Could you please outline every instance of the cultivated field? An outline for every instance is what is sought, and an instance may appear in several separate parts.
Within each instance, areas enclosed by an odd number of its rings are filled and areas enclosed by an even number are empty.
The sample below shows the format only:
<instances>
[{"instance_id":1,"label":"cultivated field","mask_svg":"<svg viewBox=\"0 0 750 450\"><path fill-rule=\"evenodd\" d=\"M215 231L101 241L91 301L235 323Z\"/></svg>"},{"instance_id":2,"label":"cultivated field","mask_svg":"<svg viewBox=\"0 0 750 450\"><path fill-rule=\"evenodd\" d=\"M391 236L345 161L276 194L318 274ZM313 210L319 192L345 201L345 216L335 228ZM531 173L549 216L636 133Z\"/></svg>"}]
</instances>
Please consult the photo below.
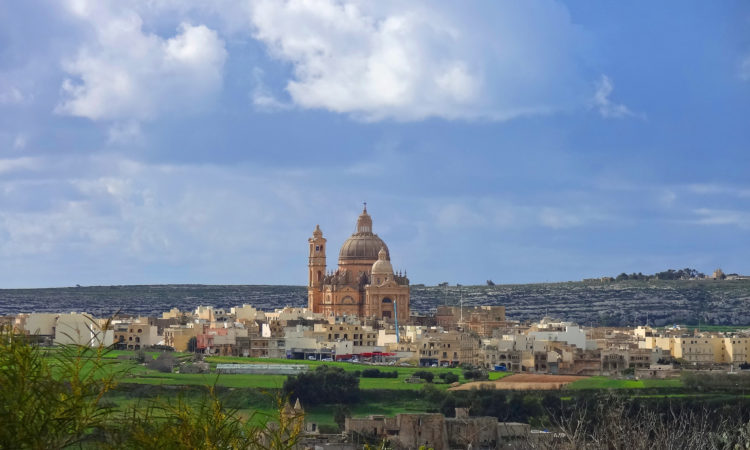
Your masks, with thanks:
<instances>
[{"instance_id":1,"label":"cultivated field","mask_svg":"<svg viewBox=\"0 0 750 450\"><path fill-rule=\"evenodd\" d=\"M573 382L587 378L588 377L556 375L527 374L515 374L493 381L486 381L465 383L449 390L493 389L510 390L558 390L567 385Z\"/></svg>"}]
</instances>

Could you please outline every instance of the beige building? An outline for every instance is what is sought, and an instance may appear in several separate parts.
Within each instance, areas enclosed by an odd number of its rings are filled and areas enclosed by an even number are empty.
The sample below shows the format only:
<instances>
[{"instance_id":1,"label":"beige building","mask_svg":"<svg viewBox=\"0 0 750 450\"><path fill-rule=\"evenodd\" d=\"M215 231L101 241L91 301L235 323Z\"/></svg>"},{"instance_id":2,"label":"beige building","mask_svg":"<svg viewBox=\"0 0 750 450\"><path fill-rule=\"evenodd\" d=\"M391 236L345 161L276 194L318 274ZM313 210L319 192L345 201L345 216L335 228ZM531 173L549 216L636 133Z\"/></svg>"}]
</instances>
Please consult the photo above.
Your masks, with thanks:
<instances>
[{"instance_id":1,"label":"beige building","mask_svg":"<svg viewBox=\"0 0 750 450\"><path fill-rule=\"evenodd\" d=\"M483 337L488 337L492 336L494 330L506 327L517 322L510 323L506 321L504 306L491 306L484 305L480 306L469 307L455 306L438 306L436 313L436 320L438 325L448 329L459 327L475 332Z\"/></svg>"},{"instance_id":2,"label":"beige building","mask_svg":"<svg viewBox=\"0 0 750 450\"><path fill-rule=\"evenodd\" d=\"M157 333L157 326L139 322L122 322L118 323L113 323L114 333L114 341L115 345L131 350L137 350L159 344L160 339Z\"/></svg>"},{"instance_id":3,"label":"beige building","mask_svg":"<svg viewBox=\"0 0 750 450\"><path fill-rule=\"evenodd\" d=\"M56 313L30 313L26 319L23 328L26 333L33 335L54 336L57 319L60 314Z\"/></svg>"},{"instance_id":4,"label":"beige building","mask_svg":"<svg viewBox=\"0 0 750 450\"><path fill-rule=\"evenodd\" d=\"M388 440L397 448L409 449L430 448L437 450L445 450L457 448L466 449L527 448L530 442L538 443L539 439L534 439L528 424L500 422L494 417L470 417L466 408L456 408L456 418L448 418L438 413L398 414L394 417L374 415L364 418L345 418L345 432L369 436L381 440Z\"/></svg>"},{"instance_id":5,"label":"beige building","mask_svg":"<svg viewBox=\"0 0 750 450\"><path fill-rule=\"evenodd\" d=\"M420 366L427 366L438 365L445 366L449 365L454 366L464 363L475 365L479 365L483 362L479 352L479 341L473 335L466 333L453 330L440 332L424 334L421 339L415 342Z\"/></svg>"},{"instance_id":6,"label":"beige building","mask_svg":"<svg viewBox=\"0 0 750 450\"><path fill-rule=\"evenodd\" d=\"M313 336L320 342L334 342L338 340L351 340L354 346L363 347L373 347L377 345L378 337L378 332L372 329L372 327L343 323L335 324L314 324Z\"/></svg>"},{"instance_id":7,"label":"beige building","mask_svg":"<svg viewBox=\"0 0 750 450\"><path fill-rule=\"evenodd\" d=\"M706 334L648 337L639 342L640 347L649 349L658 348L669 352L673 357L682 359L689 363L702 364L740 364L750 362L750 337L742 335L727 336L720 334Z\"/></svg>"},{"instance_id":8,"label":"beige building","mask_svg":"<svg viewBox=\"0 0 750 450\"><path fill-rule=\"evenodd\" d=\"M190 324L185 326L174 325L164 329L164 344L173 348L178 352L184 352L188 351L188 343L190 339L195 337L203 331L203 326L191 326L194 324Z\"/></svg>"},{"instance_id":9,"label":"beige building","mask_svg":"<svg viewBox=\"0 0 750 450\"><path fill-rule=\"evenodd\" d=\"M322 313L325 317L345 315L381 319L392 321L397 317L403 323L407 323L409 316L409 281L405 274L395 273L391 264L389 251L385 242L372 231L372 219L365 208L358 219L355 233L345 241L339 252L338 269L334 272L328 274L326 263L326 240L318 225L313 233L313 237L309 240L308 307L315 313Z\"/></svg>"}]
</instances>

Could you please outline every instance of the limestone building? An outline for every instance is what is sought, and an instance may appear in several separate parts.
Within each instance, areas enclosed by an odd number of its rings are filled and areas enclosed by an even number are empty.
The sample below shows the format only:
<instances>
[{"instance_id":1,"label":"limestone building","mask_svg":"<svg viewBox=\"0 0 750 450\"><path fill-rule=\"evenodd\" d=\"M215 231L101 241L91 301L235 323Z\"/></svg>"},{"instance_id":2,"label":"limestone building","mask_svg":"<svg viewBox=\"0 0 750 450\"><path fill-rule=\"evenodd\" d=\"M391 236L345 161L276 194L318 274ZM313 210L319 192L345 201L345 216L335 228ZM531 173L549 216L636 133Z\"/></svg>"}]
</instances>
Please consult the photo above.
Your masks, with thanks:
<instances>
[{"instance_id":1,"label":"limestone building","mask_svg":"<svg viewBox=\"0 0 750 450\"><path fill-rule=\"evenodd\" d=\"M319 226L317 225L309 242L308 308L315 313L322 313L325 317L348 315L355 315L361 318L373 318L393 321L397 316L400 323L407 323L409 316L409 281L405 274L395 273L390 261L390 254L386 243L372 231L372 219L365 207L363 212L359 215L355 232L345 241L340 250L337 270L328 272L326 266L326 241Z\"/></svg>"}]
</instances>

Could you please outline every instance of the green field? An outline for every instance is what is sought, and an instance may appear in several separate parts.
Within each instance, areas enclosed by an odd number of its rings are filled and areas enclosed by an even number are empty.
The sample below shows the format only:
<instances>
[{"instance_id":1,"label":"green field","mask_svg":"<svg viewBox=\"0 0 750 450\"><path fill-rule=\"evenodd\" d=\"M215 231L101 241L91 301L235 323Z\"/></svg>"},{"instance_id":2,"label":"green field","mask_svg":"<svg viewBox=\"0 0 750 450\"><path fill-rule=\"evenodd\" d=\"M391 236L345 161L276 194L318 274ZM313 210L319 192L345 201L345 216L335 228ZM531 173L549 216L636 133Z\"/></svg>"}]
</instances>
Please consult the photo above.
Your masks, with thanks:
<instances>
[{"instance_id":1,"label":"green field","mask_svg":"<svg viewBox=\"0 0 750 450\"><path fill-rule=\"evenodd\" d=\"M360 387L365 390L420 390L425 383L406 383L405 379L410 377L417 371L429 371L435 374L434 386L438 389L447 389L450 385L440 382L439 373L452 373L459 376L459 383L467 382L459 368L429 368L390 366L318 361L218 356L210 356L205 358L213 371L209 374L193 374L165 373L150 369L130 358L136 354L131 351L110 351L104 357L106 364L103 370L116 373L116 378L119 383L176 386L210 385L237 388L281 389L287 375L240 374L217 374L213 372L217 363L256 364L274 363L283 364L303 364L309 366L311 370L318 366L325 365L342 368L348 372L360 371L373 368L386 372L398 371L398 378L360 378ZM502 372L490 372L490 379L497 379L509 374ZM147 352L146 357L156 358L159 352ZM191 355L180 353L173 353L179 359L188 357Z\"/></svg>"},{"instance_id":2,"label":"green field","mask_svg":"<svg viewBox=\"0 0 750 450\"><path fill-rule=\"evenodd\" d=\"M601 376L594 376L588 378L579 380L567 385L564 389L570 390L617 389L633 389L656 388L679 388L684 386L680 379L655 379L639 380L617 379Z\"/></svg>"}]
</instances>

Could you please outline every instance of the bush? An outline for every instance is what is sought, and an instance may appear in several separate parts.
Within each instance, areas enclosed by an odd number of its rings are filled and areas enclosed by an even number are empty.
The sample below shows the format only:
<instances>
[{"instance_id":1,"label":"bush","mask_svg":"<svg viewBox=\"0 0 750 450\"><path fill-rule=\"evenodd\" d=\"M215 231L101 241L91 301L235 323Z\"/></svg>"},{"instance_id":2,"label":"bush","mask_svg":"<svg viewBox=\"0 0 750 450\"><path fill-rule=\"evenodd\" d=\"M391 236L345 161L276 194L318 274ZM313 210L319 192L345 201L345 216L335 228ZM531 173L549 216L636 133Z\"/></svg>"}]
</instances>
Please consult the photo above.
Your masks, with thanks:
<instances>
[{"instance_id":1,"label":"bush","mask_svg":"<svg viewBox=\"0 0 750 450\"><path fill-rule=\"evenodd\" d=\"M304 405L315 405L334 402L339 403L353 403L357 401L360 395L359 384L359 379L352 374L345 371L341 368L323 365L310 372L289 376L283 386L283 394L293 399L300 399Z\"/></svg>"},{"instance_id":2,"label":"bush","mask_svg":"<svg viewBox=\"0 0 750 450\"><path fill-rule=\"evenodd\" d=\"M489 378L488 373L480 369L470 369L464 371L463 374L464 378L468 379L481 380L485 380Z\"/></svg>"},{"instance_id":3,"label":"bush","mask_svg":"<svg viewBox=\"0 0 750 450\"><path fill-rule=\"evenodd\" d=\"M177 363L176 359L172 353L161 353L156 359L152 359L146 364L149 369L154 370L165 373L171 373L174 367Z\"/></svg>"},{"instance_id":4,"label":"bush","mask_svg":"<svg viewBox=\"0 0 750 450\"><path fill-rule=\"evenodd\" d=\"M351 411L347 405L337 404L334 408L333 414L334 422L339 426L339 431L343 431L345 427L345 420L347 417L351 417Z\"/></svg>"},{"instance_id":5,"label":"bush","mask_svg":"<svg viewBox=\"0 0 750 450\"><path fill-rule=\"evenodd\" d=\"M446 383L453 383L458 381L459 380L459 376L453 373L449 372L447 372L439 374L439 378L440 378Z\"/></svg>"},{"instance_id":6,"label":"bush","mask_svg":"<svg viewBox=\"0 0 750 450\"><path fill-rule=\"evenodd\" d=\"M361 373L361 378L398 378L398 372L396 371L389 372L381 371L376 368L370 368L364 369Z\"/></svg>"},{"instance_id":7,"label":"bush","mask_svg":"<svg viewBox=\"0 0 750 450\"><path fill-rule=\"evenodd\" d=\"M119 373L108 365L117 361L104 359L107 349L73 345L41 350L22 336L14 335L10 330L0 327L0 433L0 449L65 449L69 448L146 449L198 448L203 449L256 448L295 449L304 424L302 413L291 408L285 398L276 397L275 411L268 414L253 413L247 418L230 408L216 396L213 388L189 388L203 393L199 398L153 399L144 404L135 403L117 411L115 402L102 398L115 387L114 380ZM129 386L126 393L155 393L155 386Z\"/></svg>"},{"instance_id":8,"label":"bush","mask_svg":"<svg viewBox=\"0 0 750 450\"><path fill-rule=\"evenodd\" d=\"M432 372L421 370L423 371L418 371L414 372L412 376L415 377L420 378L424 380L429 383L433 383L432 382L434 378L434 374Z\"/></svg>"},{"instance_id":9,"label":"bush","mask_svg":"<svg viewBox=\"0 0 750 450\"><path fill-rule=\"evenodd\" d=\"M67 346L44 352L27 341L25 337L12 334L11 330L0 327L0 425L0 448L17 448L58 449L79 445L90 432L103 429L111 416L111 410L101 403L102 397L114 387L114 372L105 369L104 349L92 349L87 347Z\"/></svg>"}]
</instances>

